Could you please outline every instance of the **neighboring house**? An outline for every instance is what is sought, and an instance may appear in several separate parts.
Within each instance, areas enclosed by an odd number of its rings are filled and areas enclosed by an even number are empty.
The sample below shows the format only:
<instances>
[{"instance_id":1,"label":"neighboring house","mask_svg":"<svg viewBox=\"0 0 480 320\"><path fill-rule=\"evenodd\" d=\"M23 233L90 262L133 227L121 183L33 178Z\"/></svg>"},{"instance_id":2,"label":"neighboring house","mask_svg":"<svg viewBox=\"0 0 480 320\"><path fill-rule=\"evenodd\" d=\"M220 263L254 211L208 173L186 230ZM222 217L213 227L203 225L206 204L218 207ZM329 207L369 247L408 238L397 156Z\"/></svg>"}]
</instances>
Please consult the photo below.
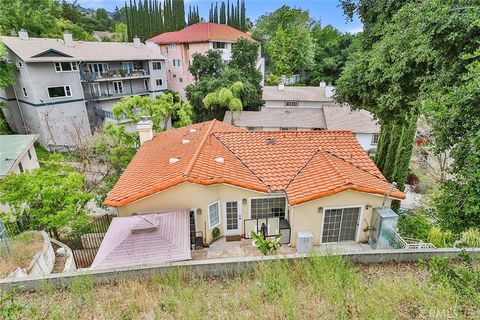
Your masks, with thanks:
<instances>
[{"instance_id":1,"label":"neighboring house","mask_svg":"<svg viewBox=\"0 0 480 320\"><path fill-rule=\"evenodd\" d=\"M0 179L12 173L19 173L37 168L39 167L37 156L35 151L34 144L37 139L37 135L0 135Z\"/></svg>"},{"instance_id":2,"label":"neighboring house","mask_svg":"<svg viewBox=\"0 0 480 320\"><path fill-rule=\"evenodd\" d=\"M280 84L277 86L264 86L263 89L262 100L265 101L265 107L288 107L311 108L320 108L325 106L338 105L333 101L334 87L323 82L321 82L319 86L287 86Z\"/></svg>"},{"instance_id":3,"label":"neighboring house","mask_svg":"<svg viewBox=\"0 0 480 320\"><path fill-rule=\"evenodd\" d=\"M0 100L6 101L5 116L11 128L17 133L34 133L39 135L39 142L50 149L75 146L83 138L87 137L105 121L117 122L113 119L112 106L122 97L134 95L145 95L153 97L167 89L166 78L165 58L157 51L147 47L137 37L133 43L73 41L71 34L66 33L63 39L30 38L27 32L21 30L18 37L0 37L8 52L8 59L17 66L16 84L0 93Z\"/></svg>"},{"instance_id":4,"label":"neighboring house","mask_svg":"<svg viewBox=\"0 0 480 320\"><path fill-rule=\"evenodd\" d=\"M265 222L268 234L275 234L281 231L284 236L281 241L295 246L297 231L308 230L312 232L314 244L350 241L354 242L367 241L371 229L373 208L389 206L392 199L403 199L405 195L390 185L367 154L362 149L351 132L343 131L248 131L217 121L213 120L155 134L144 131L139 132L143 143L135 156L105 200L105 204L117 208L118 215L122 217L147 212L188 208L190 212L190 232L203 234L204 240L209 244L212 240L212 229L219 228L221 235L233 237L249 236L251 230L256 230ZM145 129L146 125L143 121L141 128Z\"/></svg>"},{"instance_id":5,"label":"neighboring house","mask_svg":"<svg viewBox=\"0 0 480 320\"><path fill-rule=\"evenodd\" d=\"M147 45L155 48L159 48L161 53L167 58L168 78L168 89L181 93L185 98L185 87L195 82L188 69L193 59L192 54L197 53L203 54L212 48L220 51L222 55L222 60L227 64L231 59L231 55L232 47L239 39L243 38L248 40L255 41L250 35L225 24L219 24L207 22L196 23L181 30L173 32L166 32L145 41ZM260 51L256 65L258 70L264 75L264 59L260 57Z\"/></svg>"},{"instance_id":6,"label":"neighboring house","mask_svg":"<svg viewBox=\"0 0 480 320\"><path fill-rule=\"evenodd\" d=\"M380 132L380 125L373 119L373 115L365 110L353 110L347 105L340 105L333 100L334 87L321 83L319 87L290 87L281 85L277 86L264 86L262 99L266 102L260 111L233 112L233 125L252 131L267 130L348 130L353 132L364 150L368 151L376 148ZM226 111L223 122L232 124L232 112Z\"/></svg>"}]
</instances>

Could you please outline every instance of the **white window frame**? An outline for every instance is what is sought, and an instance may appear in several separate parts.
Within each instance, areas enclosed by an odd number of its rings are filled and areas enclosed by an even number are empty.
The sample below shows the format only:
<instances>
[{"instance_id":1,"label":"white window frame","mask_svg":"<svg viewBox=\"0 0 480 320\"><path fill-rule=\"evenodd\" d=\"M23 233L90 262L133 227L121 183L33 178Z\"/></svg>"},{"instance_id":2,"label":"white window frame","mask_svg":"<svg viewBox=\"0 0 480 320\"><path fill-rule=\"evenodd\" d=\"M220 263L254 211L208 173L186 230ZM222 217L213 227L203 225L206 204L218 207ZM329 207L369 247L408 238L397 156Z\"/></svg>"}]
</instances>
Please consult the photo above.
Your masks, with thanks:
<instances>
[{"instance_id":1,"label":"white window frame","mask_svg":"<svg viewBox=\"0 0 480 320\"><path fill-rule=\"evenodd\" d=\"M322 223L320 227L320 234L319 236L320 240L320 244L339 243L341 242L325 242L325 243L322 241L323 237L323 233L325 216L325 212L326 210L337 209L356 208L360 208L359 218L358 222L359 221L356 232L356 236L354 241L341 241L345 243L359 242L363 220L364 215L365 205L353 205L349 206L344 206L328 207L324 207L322 213Z\"/></svg>"},{"instance_id":2,"label":"white window frame","mask_svg":"<svg viewBox=\"0 0 480 320\"><path fill-rule=\"evenodd\" d=\"M76 63L75 62L54 62L54 68L56 72L74 72L78 71L78 68ZM62 63L69 63L70 65L71 70L63 70L63 68Z\"/></svg>"},{"instance_id":3,"label":"white window frame","mask_svg":"<svg viewBox=\"0 0 480 320\"><path fill-rule=\"evenodd\" d=\"M101 97L102 96L100 84L96 82L92 82L94 83L90 83L90 87L91 93L95 93L96 90L94 88L95 86L98 90L97 89L98 93L98 97Z\"/></svg>"},{"instance_id":4,"label":"white window frame","mask_svg":"<svg viewBox=\"0 0 480 320\"><path fill-rule=\"evenodd\" d=\"M284 106L287 107L298 107L299 105L299 101L289 100L287 101L285 101ZM287 105L289 104L294 104L292 105Z\"/></svg>"},{"instance_id":5,"label":"white window frame","mask_svg":"<svg viewBox=\"0 0 480 320\"><path fill-rule=\"evenodd\" d=\"M380 134L376 133L373 133L372 136L371 145L377 145L380 137ZM375 143L375 137L377 137L377 141Z\"/></svg>"},{"instance_id":6,"label":"white window frame","mask_svg":"<svg viewBox=\"0 0 480 320\"><path fill-rule=\"evenodd\" d=\"M114 94L123 94L124 92L123 81L113 81L113 88ZM120 87L118 87L118 84L117 87L120 88L121 86L121 91L119 92L117 92L116 88L115 90L115 85L116 83L120 83Z\"/></svg>"},{"instance_id":7,"label":"white window frame","mask_svg":"<svg viewBox=\"0 0 480 320\"><path fill-rule=\"evenodd\" d=\"M144 87L145 91L149 91L149 86L150 88L149 83L149 79L144 79Z\"/></svg>"},{"instance_id":8,"label":"white window frame","mask_svg":"<svg viewBox=\"0 0 480 320\"><path fill-rule=\"evenodd\" d=\"M152 64L152 70L162 70L162 62L160 61L153 61ZM157 68L154 66L158 65L156 66L158 66L159 64L160 68Z\"/></svg>"},{"instance_id":9,"label":"white window frame","mask_svg":"<svg viewBox=\"0 0 480 320\"><path fill-rule=\"evenodd\" d=\"M285 198L285 218L288 222L289 221L288 202L288 200L285 195L271 195L273 196L254 197L252 197L248 198L248 213L249 219L252 219L251 205L251 201L257 199L264 199L281 198Z\"/></svg>"},{"instance_id":10,"label":"white window frame","mask_svg":"<svg viewBox=\"0 0 480 320\"><path fill-rule=\"evenodd\" d=\"M163 79L162 78L159 78L155 79L155 86L158 87L162 87L163 85ZM160 86L157 81L160 80L161 82Z\"/></svg>"},{"instance_id":11,"label":"white window frame","mask_svg":"<svg viewBox=\"0 0 480 320\"><path fill-rule=\"evenodd\" d=\"M228 49L228 42L217 41L213 41L215 42L212 42L212 48L216 50L223 50ZM216 44L217 45L219 44L223 44L223 47L221 48L215 48Z\"/></svg>"},{"instance_id":12,"label":"white window frame","mask_svg":"<svg viewBox=\"0 0 480 320\"><path fill-rule=\"evenodd\" d=\"M221 223L221 208L220 201L218 200L214 202L207 205L207 214L209 230L211 230L216 227L218 227ZM211 218L210 211L210 206L214 205L216 204L218 209L217 211L218 215L218 223L214 225L210 225L211 221L210 216Z\"/></svg>"},{"instance_id":13,"label":"white window frame","mask_svg":"<svg viewBox=\"0 0 480 320\"><path fill-rule=\"evenodd\" d=\"M50 100L51 99L60 99L68 97L72 97L72 90L70 85L59 85L57 86L51 86L47 87L47 94ZM56 88L58 87L63 87L66 95L65 96L57 97L51 97L50 94L49 89L52 88Z\"/></svg>"},{"instance_id":14,"label":"white window frame","mask_svg":"<svg viewBox=\"0 0 480 320\"><path fill-rule=\"evenodd\" d=\"M170 48L170 50L175 50L177 46L176 47L176 43L172 43L170 44L169 44L168 48Z\"/></svg>"},{"instance_id":15,"label":"white window frame","mask_svg":"<svg viewBox=\"0 0 480 320\"><path fill-rule=\"evenodd\" d=\"M105 73L109 71L109 64L107 63L88 63L87 65L90 72L99 73ZM93 70L96 69L93 67L97 66L97 69L101 69L99 67L101 64L102 66L103 71L97 71Z\"/></svg>"},{"instance_id":16,"label":"white window frame","mask_svg":"<svg viewBox=\"0 0 480 320\"><path fill-rule=\"evenodd\" d=\"M242 205L242 201L237 199L233 200L224 200L223 203L223 215L225 220L224 227L224 234L227 235L237 235L237 231L239 236L242 232L242 226L243 222L242 211L243 213ZM237 212L238 226L236 231L235 229L233 233L231 230L227 230L227 202L236 202L237 204Z\"/></svg>"}]
</instances>

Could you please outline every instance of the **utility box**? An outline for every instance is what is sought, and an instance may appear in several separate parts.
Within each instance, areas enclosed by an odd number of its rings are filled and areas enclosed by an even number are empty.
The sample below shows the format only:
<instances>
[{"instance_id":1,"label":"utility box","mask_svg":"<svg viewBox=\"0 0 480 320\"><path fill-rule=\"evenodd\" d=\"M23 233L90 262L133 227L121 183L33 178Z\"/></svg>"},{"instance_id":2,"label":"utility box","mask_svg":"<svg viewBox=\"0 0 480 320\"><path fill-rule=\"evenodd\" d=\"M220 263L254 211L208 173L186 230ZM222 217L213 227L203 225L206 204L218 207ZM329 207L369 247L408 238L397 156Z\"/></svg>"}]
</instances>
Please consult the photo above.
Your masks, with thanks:
<instances>
[{"instance_id":1,"label":"utility box","mask_svg":"<svg viewBox=\"0 0 480 320\"><path fill-rule=\"evenodd\" d=\"M296 249L297 253L310 253L312 249L313 245L313 234L311 231L305 230L307 231L298 231L297 234L296 245Z\"/></svg>"},{"instance_id":2,"label":"utility box","mask_svg":"<svg viewBox=\"0 0 480 320\"><path fill-rule=\"evenodd\" d=\"M392 209L388 208L374 208L372 216L370 232L369 237L369 245L374 249L390 249L392 246L395 239L395 233L397 225L398 220L398 216Z\"/></svg>"}]
</instances>

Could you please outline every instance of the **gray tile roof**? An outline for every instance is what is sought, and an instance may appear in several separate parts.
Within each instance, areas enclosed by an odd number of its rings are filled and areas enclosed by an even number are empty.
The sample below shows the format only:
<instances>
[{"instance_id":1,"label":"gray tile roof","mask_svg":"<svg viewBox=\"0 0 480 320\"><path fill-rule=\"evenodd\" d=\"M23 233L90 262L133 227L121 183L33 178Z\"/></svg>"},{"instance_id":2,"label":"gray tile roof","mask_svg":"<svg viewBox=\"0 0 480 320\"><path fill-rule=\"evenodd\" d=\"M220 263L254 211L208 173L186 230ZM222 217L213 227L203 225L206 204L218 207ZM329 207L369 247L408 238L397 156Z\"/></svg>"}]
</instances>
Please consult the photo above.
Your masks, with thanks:
<instances>
[{"instance_id":1,"label":"gray tile roof","mask_svg":"<svg viewBox=\"0 0 480 320\"><path fill-rule=\"evenodd\" d=\"M18 158L28 150L37 139L37 135L0 135L0 176L4 176L8 174Z\"/></svg>"},{"instance_id":2,"label":"gray tile roof","mask_svg":"<svg viewBox=\"0 0 480 320\"><path fill-rule=\"evenodd\" d=\"M250 126L273 127L293 127L309 129L314 128L326 128L326 123L322 108L271 108L265 107L258 111L252 111L234 112L234 122L236 126L243 127ZM223 122L227 123L231 123L231 112L227 111L225 114Z\"/></svg>"},{"instance_id":3,"label":"gray tile roof","mask_svg":"<svg viewBox=\"0 0 480 320\"><path fill-rule=\"evenodd\" d=\"M325 92L326 87L315 86L317 87L309 86L285 86L283 90L279 90L277 86L264 86L263 89L262 100L284 101L288 100L297 101L306 101L325 102L329 102L333 101L333 97L326 97Z\"/></svg>"},{"instance_id":4,"label":"gray tile roof","mask_svg":"<svg viewBox=\"0 0 480 320\"><path fill-rule=\"evenodd\" d=\"M380 133L380 126L374 118L372 114L365 110L353 110L348 106L331 106L322 108L323 109L328 130L349 130L356 133Z\"/></svg>"},{"instance_id":5,"label":"gray tile roof","mask_svg":"<svg viewBox=\"0 0 480 320\"><path fill-rule=\"evenodd\" d=\"M124 43L118 42L101 42L73 41L73 45L66 45L63 39L37 38L31 38L23 40L18 37L1 36L0 39L4 44L24 61L29 62L75 61L116 61L149 60L160 60L165 58L160 52L148 47L144 44ZM53 50L71 57L52 56L34 57L49 50Z\"/></svg>"}]
</instances>

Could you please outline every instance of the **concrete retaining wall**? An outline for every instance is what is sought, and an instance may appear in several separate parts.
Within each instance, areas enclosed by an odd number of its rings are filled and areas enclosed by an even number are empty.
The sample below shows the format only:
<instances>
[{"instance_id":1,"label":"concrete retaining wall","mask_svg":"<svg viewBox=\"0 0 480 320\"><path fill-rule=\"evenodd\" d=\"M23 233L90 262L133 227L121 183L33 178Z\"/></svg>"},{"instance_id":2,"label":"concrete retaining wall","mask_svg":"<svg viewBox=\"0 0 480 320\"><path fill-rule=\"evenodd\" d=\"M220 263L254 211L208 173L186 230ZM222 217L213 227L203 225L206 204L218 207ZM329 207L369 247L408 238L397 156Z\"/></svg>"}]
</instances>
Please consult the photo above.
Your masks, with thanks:
<instances>
[{"instance_id":1,"label":"concrete retaining wall","mask_svg":"<svg viewBox=\"0 0 480 320\"><path fill-rule=\"evenodd\" d=\"M68 286L71 282L73 278L80 276L92 276L95 284L99 284L128 279L133 280L149 280L153 274L166 273L169 268L182 267L192 274L206 276L215 276L250 271L254 269L259 262L280 259L305 259L309 254L292 254L290 255L283 255L259 257L247 257L218 259L194 260L164 264L100 270L80 270L65 274L55 274L12 281L0 281L0 288L15 286L20 290L29 290L36 289L40 283L45 281L54 287L59 287ZM421 259L428 260L434 257L442 256L456 258L462 250L455 248L449 248L445 249L433 249L411 250L404 249L396 250L373 250L354 253L346 253L338 254L355 263L364 264L371 264L391 262L410 262L417 261ZM480 258L480 248L467 248L465 249L471 256Z\"/></svg>"},{"instance_id":2,"label":"concrete retaining wall","mask_svg":"<svg viewBox=\"0 0 480 320\"><path fill-rule=\"evenodd\" d=\"M66 259L64 268L62 272L62 273L66 273L75 271L76 267L72 250L67 246L61 242L55 239L50 239L51 242L59 246L65 250L67 259Z\"/></svg>"},{"instance_id":3,"label":"concrete retaining wall","mask_svg":"<svg viewBox=\"0 0 480 320\"><path fill-rule=\"evenodd\" d=\"M23 269L19 268L15 269L7 278L14 279L19 279L29 277L36 277L50 274L53 268L55 260L55 254L48 235L45 231L40 231L43 238L43 248L41 252L37 252L34 256L30 264L27 268Z\"/></svg>"}]
</instances>

